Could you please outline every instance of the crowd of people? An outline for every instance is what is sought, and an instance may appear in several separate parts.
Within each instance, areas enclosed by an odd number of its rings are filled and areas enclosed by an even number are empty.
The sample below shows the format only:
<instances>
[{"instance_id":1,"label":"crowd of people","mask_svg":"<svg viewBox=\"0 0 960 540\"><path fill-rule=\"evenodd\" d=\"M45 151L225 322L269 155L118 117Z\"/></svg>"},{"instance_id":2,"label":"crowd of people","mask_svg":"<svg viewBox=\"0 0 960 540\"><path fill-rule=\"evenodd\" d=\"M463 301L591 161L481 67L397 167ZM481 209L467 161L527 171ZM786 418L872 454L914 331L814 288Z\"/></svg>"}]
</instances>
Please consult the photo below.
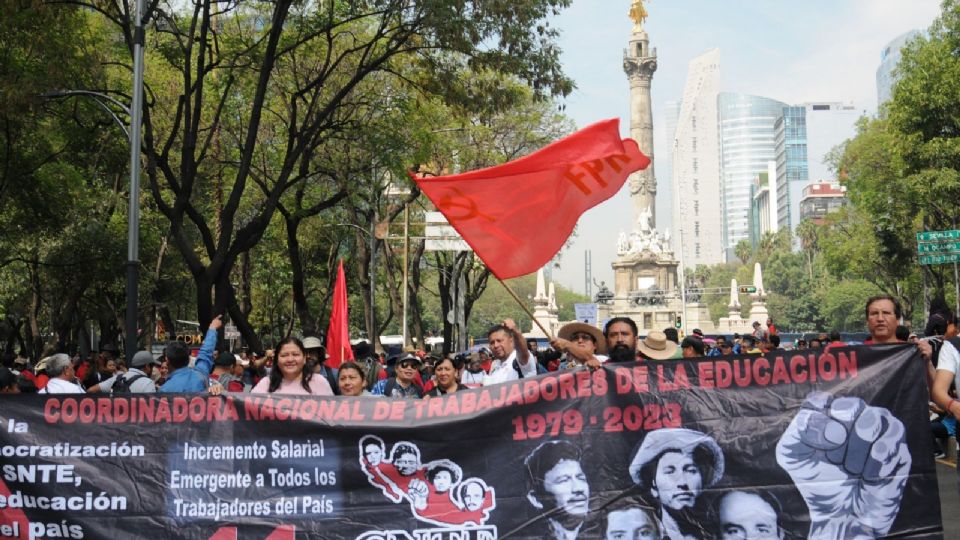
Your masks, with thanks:
<instances>
[{"instance_id":1,"label":"crowd of people","mask_svg":"<svg viewBox=\"0 0 960 540\"><path fill-rule=\"evenodd\" d=\"M97 358L80 359L63 353L51 354L32 365L19 357L4 356L0 374L0 392L80 393L239 392L329 396L333 395L422 399L560 370L600 368L605 362L653 362L671 359L772 353L784 345L772 320L753 324L753 333L707 337L697 329L681 339L676 329L652 330L641 336L634 320L615 316L601 328L578 321L564 325L545 347L523 337L512 319L489 328L485 345L471 351L442 355L413 350L389 356L375 352L365 341L354 346L354 360L332 363L320 339L310 335L301 340L291 336L263 355L217 350L218 332L223 325L219 317L213 320L195 357L184 342L169 342L158 359L146 351L136 352L128 366L118 359L116 349L104 347ZM893 296L875 296L866 301L864 315L869 336L864 345L913 343L926 366L933 431L938 455L944 453L956 433L956 417L960 416L960 403L956 396L956 384L960 370L960 342L955 315L942 299L934 301L922 338L902 326L901 306ZM703 434L687 434L696 440L687 445L674 434L660 441L655 430L646 437L629 470L637 486L655 486L654 495L664 491L671 480L659 467L672 459L678 462L671 470L698 477L701 487L709 487L717 467L694 471L694 448L704 447ZM623 507L624 517L611 510L603 527L618 532L623 522L634 528L621 537L684 538L682 525L666 510L648 519L626 519L635 508ZM782 538L773 505L753 493L733 492L718 501L719 523L732 532L730 538L743 537L744 526L735 516L744 508L770 508L771 519L759 525L773 536ZM549 491L548 473L559 465L549 460L575 462L557 440L539 448L526 460L528 469L549 468L530 492L531 505L542 504ZM847 345L837 331L786 344L786 349L826 351ZM572 513L586 504L572 495L569 504ZM587 484L575 474L567 474L573 484ZM716 455L716 450L708 444L706 455ZM555 525L565 530L570 523L558 521ZM677 453L665 459L663 452Z\"/></svg>"},{"instance_id":2,"label":"crowd of people","mask_svg":"<svg viewBox=\"0 0 960 540\"><path fill-rule=\"evenodd\" d=\"M652 330L640 337L636 323L628 317L614 317L602 328L576 321L562 326L545 347L521 334L513 320L506 320L486 331L487 343L471 351L442 355L416 349L392 355L376 351L365 341L353 346L354 360L331 362L319 337L287 338L263 355L217 349L221 319L214 318L195 357L186 343L177 340L167 344L159 358L146 351L137 352L127 366L114 346L106 345L96 354L83 358L62 353L51 354L32 364L24 356L3 355L0 370L0 392L80 393L233 392L424 398L559 370L600 367L605 362L653 361L672 359L770 353L779 349L797 350L834 348L848 345L836 331L783 344L772 318L763 323L753 322L753 333L706 336L698 329L681 338L677 329ZM923 339L899 323L902 315L897 300L887 295L869 299L865 313L869 337L864 344L914 342L930 361L929 376L932 383L932 407L947 417L946 425L953 430L952 414L960 414L960 403L953 399L953 377L960 362L959 348L949 341L956 333L953 313L942 300L934 302Z\"/></svg>"},{"instance_id":3,"label":"crowd of people","mask_svg":"<svg viewBox=\"0 0 960 540\"><path fill-rule=\"evenodd\" d=\"M103 346L97 355L83 358L62 353L50 354L33 363L24 357L5 353L0 360L0 392L83 393L232 392L424 398L559 370L599 368L604 362L654 361L671 359L769 353L781 348L790 350L829 349L848 345L836 331L783 344L773 320L753 322L753 333L706 336L698 329L681 338L676 328L652 330L641 337L634 320L620 316L607 321L603 330L583 322L566 323L543 349L537 341L525 339L511 319L492 327L486 332L487 344L475 350L445 355L416 350L388 356L363 341L354 346L354 361L331 362L320 339L310 335L301 340L291 336L261 355L217 349L220 317L213 320L195 357L186 343L176 341L168 343L159 358L147 351L138 351L126 366L115 346ZM931 387L930 409L938 456L944 453L956 432L956 416L960 414L954 380L960 368L960 343L954 342L957 331L954 314L942 299L932 302L929 322L920 337L901 324L902 313L898 300L887 295L869 299L864 313L869 337L864 344L914 342L928 361L928 376Z\"/></svg>"}]
</instances>

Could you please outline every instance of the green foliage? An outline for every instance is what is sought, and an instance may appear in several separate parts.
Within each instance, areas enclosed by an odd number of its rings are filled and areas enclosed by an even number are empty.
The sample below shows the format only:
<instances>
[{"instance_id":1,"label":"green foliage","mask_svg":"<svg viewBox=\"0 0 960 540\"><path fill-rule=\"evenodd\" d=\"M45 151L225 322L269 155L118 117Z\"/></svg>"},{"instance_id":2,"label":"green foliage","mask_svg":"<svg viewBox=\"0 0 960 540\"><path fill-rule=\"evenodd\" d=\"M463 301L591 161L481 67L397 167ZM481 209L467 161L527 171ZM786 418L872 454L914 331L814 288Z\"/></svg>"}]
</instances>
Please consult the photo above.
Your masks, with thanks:
<instances>
[{"instance_id":1,"label":"green foliage","mask_svg":"<svg viewBox=\"0 0 960 540\"><path fill-rule=\"evenodd\" d=\"M532 329L532 320L508 293L500 283L491 283L480 299L475 303L469 326L469 333L473 338L485 337L486 330L494 324L498 324L508 317L514 319L523 333ZM559 310L558 318L561 322L574 320L574 303L590 303L592 300L561 285L555 285L556 299ZM510 279L506 282L531 311L533 310L533 298L536 292L536 274Z\"/></svg>"}]
</instances>

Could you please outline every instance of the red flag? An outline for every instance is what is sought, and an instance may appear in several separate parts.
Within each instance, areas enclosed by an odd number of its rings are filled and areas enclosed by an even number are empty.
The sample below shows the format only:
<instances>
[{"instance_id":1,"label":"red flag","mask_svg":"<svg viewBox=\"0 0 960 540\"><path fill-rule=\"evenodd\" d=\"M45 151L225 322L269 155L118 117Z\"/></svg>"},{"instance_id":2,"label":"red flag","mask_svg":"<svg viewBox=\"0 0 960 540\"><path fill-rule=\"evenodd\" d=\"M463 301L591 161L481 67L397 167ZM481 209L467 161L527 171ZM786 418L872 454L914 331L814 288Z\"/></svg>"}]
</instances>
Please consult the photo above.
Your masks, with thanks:
<instances>
[{"instance_id":1,"label":"red flag","mask_svg":"<svg viewBox=\"0 0 960 540\"><path fill-rule=\"evenodd\" d=\"M534 272L545 264L557 253L569 236L582 213L617 193L631 172L646 168L651 160L641 153L635 140L620 138L618 118L594 124L527 156L502 165L456 175L414 179L426 195L498 278L506 279Z\"/></svg>"},{"instance_id":2,"label":"red flag","mask_svg":"<svg viewBox=\"0 0 960 540\"><path fill-rule=\"evenodd\" d=\"M327 365L337 369L343 361L355 359L350 344L348 325L348 310L346 284L342 259L339 262L333 295L333 304L329 324L326 335L326 348L329 358Z\"/></svg>"}]
</instances>

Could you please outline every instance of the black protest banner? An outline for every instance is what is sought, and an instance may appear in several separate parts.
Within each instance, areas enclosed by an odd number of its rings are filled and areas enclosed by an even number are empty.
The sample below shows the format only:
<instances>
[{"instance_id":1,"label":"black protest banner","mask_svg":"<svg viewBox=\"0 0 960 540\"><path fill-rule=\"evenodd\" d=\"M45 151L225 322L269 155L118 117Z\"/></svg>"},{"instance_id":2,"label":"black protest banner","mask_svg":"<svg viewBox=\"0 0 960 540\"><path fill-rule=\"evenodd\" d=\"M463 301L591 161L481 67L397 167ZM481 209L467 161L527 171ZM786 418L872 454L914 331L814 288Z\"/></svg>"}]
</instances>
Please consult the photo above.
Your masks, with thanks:
<instances>
[{"instance_id":1,"label":"black protest banner","mask_svg":"<svg viewBox=\"0 0 960 540\"><path fill-rule=\"evenodd\" d=\"M504 538L701 538L736 538L759 532L781 538L940 538L942 534L922 363L911 346L877 346L750 356L607 365L601 370L555 373L425 400L296 397L275 395L25 396L4 398L0 407L0 538L271 538L485 540Z\"/></svg>"}]
</instances>

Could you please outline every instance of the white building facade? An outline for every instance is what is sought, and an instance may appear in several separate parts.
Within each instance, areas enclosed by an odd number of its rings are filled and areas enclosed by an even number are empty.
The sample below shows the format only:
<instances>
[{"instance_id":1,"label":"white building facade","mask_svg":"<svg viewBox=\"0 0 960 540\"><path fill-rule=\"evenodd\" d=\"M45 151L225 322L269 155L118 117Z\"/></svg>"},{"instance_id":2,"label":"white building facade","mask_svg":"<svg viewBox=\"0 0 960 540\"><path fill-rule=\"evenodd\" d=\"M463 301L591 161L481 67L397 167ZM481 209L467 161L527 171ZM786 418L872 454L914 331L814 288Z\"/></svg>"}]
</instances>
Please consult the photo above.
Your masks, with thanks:
<instances>
[{"instance_id":1,"label":"white building facade","mask_svg":"<svg viewBox=\"0 0 960 540\"><path fill-rule=\"evenodd\" d=\"M695 58L690 62L673 143L673 190L674 194L673 229L684 268L692 268L700 264L710 265L723 262L723 247L720 179L717 99L720 83L720 60L719 49L713 49Z\"/></svg>"}]
</instances>

